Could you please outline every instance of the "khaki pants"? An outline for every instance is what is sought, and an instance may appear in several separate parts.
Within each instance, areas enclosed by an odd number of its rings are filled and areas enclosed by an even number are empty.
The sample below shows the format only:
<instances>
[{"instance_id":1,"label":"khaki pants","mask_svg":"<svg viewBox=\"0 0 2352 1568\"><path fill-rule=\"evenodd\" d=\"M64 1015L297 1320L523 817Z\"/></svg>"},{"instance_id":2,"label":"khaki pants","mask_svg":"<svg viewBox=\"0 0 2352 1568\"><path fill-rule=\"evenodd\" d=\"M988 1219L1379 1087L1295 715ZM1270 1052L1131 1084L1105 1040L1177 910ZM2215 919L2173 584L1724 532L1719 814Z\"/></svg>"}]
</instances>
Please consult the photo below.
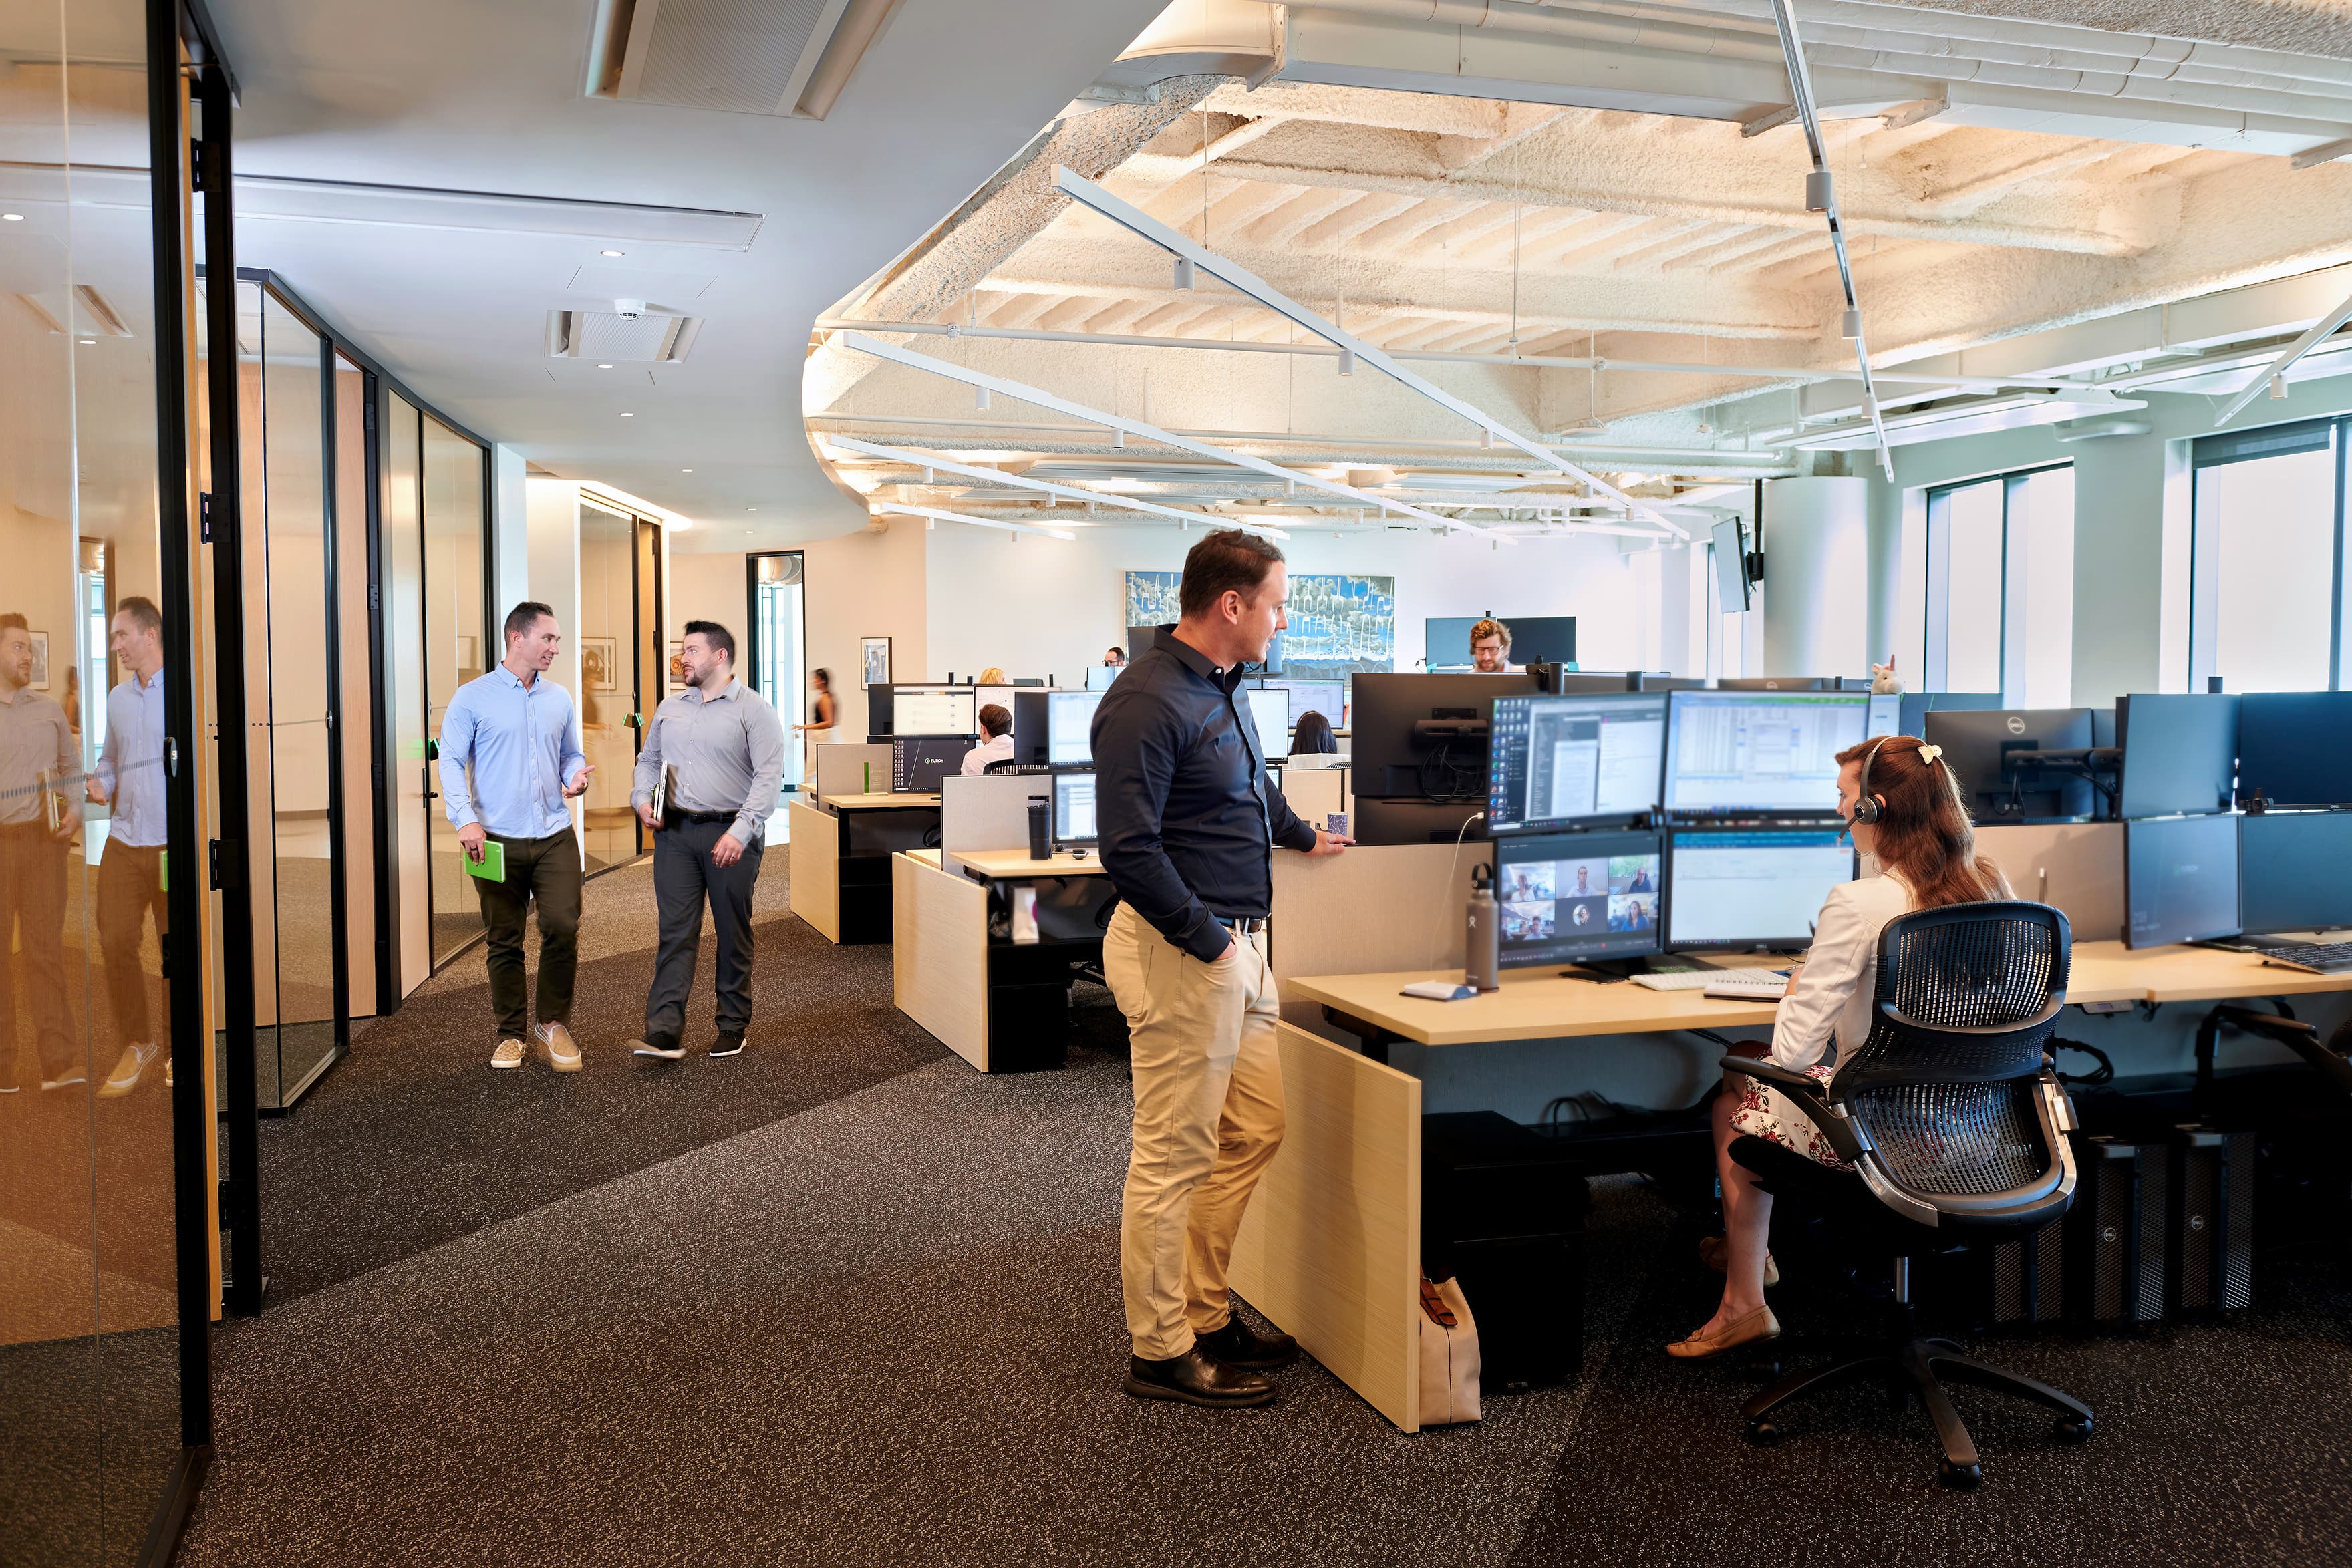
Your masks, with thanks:
<instances>
[{"instance_id":1,"label":"khaki pants","mask_svg":"<svg viewBox=\"0 0 2352 1568\"><path fill-rule=\"evenodd\" d=\"M1223 960L1207 964L1169 943L1130 907L1121 904L1105 934L1105 973L1131 1031L1134 1111L1130 1165L1125 1184L1121 1231L1121 1273L1126 1314L1136 1356L1162 1361L1189 1352L1196 1335L1222 1328L1232 1316L1227 1271L1234 1239L1255 1183L1279 1145L1284 1125L1284 1103L1276 1034L1278 1002L1262 935L1239 939Z\"/></svg>"}]
</instances>

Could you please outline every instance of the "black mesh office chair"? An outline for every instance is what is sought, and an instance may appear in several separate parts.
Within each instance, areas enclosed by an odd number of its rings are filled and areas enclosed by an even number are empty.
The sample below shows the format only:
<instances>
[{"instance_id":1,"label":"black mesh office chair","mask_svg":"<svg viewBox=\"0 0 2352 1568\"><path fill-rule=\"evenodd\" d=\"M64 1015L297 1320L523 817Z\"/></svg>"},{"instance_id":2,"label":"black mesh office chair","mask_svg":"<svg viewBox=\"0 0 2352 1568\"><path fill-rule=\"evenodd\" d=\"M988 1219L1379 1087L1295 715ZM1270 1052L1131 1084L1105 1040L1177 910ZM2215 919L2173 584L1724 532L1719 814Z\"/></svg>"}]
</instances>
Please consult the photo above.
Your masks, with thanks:
<instances>
[{"instance_id":1,"label":"black mesh office chair","mask_svg":"<svg viewBox=\"0 0 2352 1568\"><path fill-rule=\"evenodd\" d=\"M1812 1119L1853 1173L1837 1171L1761 1138L1735 1138L1730 1156L1758 1176L1768 1192L1801 1192L1893 1254L1900 1324L1895 1343L1883 1352L1782 1378L1742 1407L1751 1440L1777 1442L1776 1411L1794 1399L1861 1380L1885 1379L1898 1397L1917 1396L1934 1421L1944 1451L1943 1479L1966 1488L1981 1479L1976 1449L1943 1385L1961 1382L2016 1395L2056 1410L2060 1440L2081 1441L2092 1432L2092 1410L2057 1389L1969 1358L1953 1341L1916 1337L1909 1288L1910 1258L2032 1231L2065 1213L2075 1187L2072 1106L2044 1051L2065 998L2071 952L2070 926L2058 909L2019 900L1953 905L1909 914L1888 923L1880 935L1873 1028L1865 1040L1842 1059L1828 1083L1769 1062L1729 1054L1723 1068L1772 1084Z\"/></svg>"}]
</instances>

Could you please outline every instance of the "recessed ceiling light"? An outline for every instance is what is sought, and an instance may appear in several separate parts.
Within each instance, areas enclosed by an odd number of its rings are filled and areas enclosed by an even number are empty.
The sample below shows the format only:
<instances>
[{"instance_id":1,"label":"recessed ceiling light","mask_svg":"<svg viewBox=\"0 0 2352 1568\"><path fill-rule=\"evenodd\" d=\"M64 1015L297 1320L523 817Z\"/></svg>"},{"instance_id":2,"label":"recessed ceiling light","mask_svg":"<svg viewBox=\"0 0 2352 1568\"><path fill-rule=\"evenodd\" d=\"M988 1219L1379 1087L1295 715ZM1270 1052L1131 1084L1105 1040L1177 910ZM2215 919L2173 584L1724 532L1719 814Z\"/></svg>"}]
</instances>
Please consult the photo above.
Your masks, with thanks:
<instances>
[{"instance_id":1,"label":"recessed ceiling light","mask_svg":"<svg viewBox=\"0 0 2352 1568\"><path fill-rule=\"evenodd\" d=\"M695 471L692 467L684 467L679 471L683 473L691 473Z\"/></svg>"},{"instance_id":2,"label":"recessed ceiling light","mask_svg":"<svg viewBox=\"0 0 2352 1568\"><path fill-rule=\"evenodd\" d=\"M747 536L755 534L755 529L747 528L745 531Z\"/></svg>"},{"instance_id":3,"label":"recessed ceiling light","mask_svg":"<svg viewBox=\"0 0 2352 1568\"><path fill-rule=\"evenodd\" d=\"M83 346L95 346L98 340L94 338L83 338L79 340Z\"/></svg>"},{"instance_id":4,"label":"recessed ceiling light","mask_svg":"<svg viewBox=\"0 0 2352 1568\"><path fill-rule=\"evenodd\" d=\"M748 507L746 512L756 513L757 509L756 507Z\"/></svg>"},{"instance_id":5,"label":"recessed ceiling light","mask_svg":"<svg viewBox=\"0 0 2352 1568\"><path fill-rule=\"evenodd\" d=\"M0 220L10 222L20 222L25 221L23 214L13 213L0 214Z\"/></svg>"},{"instance_id":6,"label":"recessed ceiling light","mask_svg":"<svg viewBox=\"0 0 2352 1568\"><path fill-rule=\"evenodd\" d=\"M624 418L630 417L634 417L634 413L630 411L622 411L619 416Z\"/></svg>"},{"instance_id":7,"label":"recessed ceiling light","mask_svg":"<svg viewBox=\"0 0 2352 1568\"><path fill-rule=\"evenodd\" d=\"M624 251L616 249L604 249L600 251L601 256L608 257L618 257L625 255Z\"/></svg>"},{"instance_id":8,"label":"recessed ceiling light","mask_svg":"<svg viewBox=\"0 0 2352 1568\"><path fill-rule=\"evenodd\" d=\"M614 368L613 364L609 362L600 362L594 367L601 371L609 370Z\"/></svg>"}]
</instances>

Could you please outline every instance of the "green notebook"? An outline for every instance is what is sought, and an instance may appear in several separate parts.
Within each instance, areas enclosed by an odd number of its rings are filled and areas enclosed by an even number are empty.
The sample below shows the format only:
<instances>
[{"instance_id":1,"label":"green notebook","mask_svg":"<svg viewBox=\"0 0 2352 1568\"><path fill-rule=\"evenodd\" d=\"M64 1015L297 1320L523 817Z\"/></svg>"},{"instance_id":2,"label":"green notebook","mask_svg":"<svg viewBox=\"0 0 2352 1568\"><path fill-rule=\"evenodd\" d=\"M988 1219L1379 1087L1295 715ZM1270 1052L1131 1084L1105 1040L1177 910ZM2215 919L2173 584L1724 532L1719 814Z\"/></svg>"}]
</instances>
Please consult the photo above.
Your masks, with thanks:
<instances>
[{"instance_id":1,"label":"green notebook","mask_svg":"<svg viewBox=\"0 0 2352 1568\"><path fill-rule=\"evenodd\" d=\"M503 844L498 841L485 839L481 861L477 862L468 856L461 856L466 872L476 878L495 883L503 883L505 869L505 853Z\"/></svg>"}]
</instances>

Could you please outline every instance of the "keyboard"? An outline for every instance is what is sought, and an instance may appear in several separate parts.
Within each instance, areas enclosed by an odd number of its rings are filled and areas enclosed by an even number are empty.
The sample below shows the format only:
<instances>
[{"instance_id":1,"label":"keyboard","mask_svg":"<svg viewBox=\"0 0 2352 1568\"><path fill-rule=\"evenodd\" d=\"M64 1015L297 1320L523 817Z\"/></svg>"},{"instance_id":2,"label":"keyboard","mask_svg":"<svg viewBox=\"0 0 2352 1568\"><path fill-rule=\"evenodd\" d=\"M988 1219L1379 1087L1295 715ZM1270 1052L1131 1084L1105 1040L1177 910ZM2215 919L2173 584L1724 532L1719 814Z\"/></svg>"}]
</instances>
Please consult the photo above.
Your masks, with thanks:
<instances>
[{"instance_id":1,"label":"keyboard","mask_svg":"<svg viewBox=\"0 0 2352 1568\"><path fill-rule=\"evenodd\" d=\"M2326 975L2352 971L2352 943L2329 943L2261 947L2257 952L2265 963Z\"/></svg>"},{"instance_id":2,"label":"keyboard","mask_svg":"<svg viewBox=\"0 0 2352 1568\"><path fill-rule=\"evenodd\" d=\"M1643 974L1632 977L1633 983L1658 991L1702 990L1719 985L1732 984L1759 987L1769 985L1777 988L1770 994L1778 996L1785 988L1787 977L1780 971L1759 968L1722 968L1708 967L1680 971Z\"/></svg>"},{"instance_id":3,"label":"keyboard","mask_svg":"<svg viewBox=\"0 0 2352 1568\"><path fill-rule=\"evenodd\" d=\"M1786 995L1788 982L1776 977L1769 983L1738 980L1711 983L1705 987L1702 995L1711 999L1748 1000L1779 1000Z\"/></svg>"}]
</instances>

